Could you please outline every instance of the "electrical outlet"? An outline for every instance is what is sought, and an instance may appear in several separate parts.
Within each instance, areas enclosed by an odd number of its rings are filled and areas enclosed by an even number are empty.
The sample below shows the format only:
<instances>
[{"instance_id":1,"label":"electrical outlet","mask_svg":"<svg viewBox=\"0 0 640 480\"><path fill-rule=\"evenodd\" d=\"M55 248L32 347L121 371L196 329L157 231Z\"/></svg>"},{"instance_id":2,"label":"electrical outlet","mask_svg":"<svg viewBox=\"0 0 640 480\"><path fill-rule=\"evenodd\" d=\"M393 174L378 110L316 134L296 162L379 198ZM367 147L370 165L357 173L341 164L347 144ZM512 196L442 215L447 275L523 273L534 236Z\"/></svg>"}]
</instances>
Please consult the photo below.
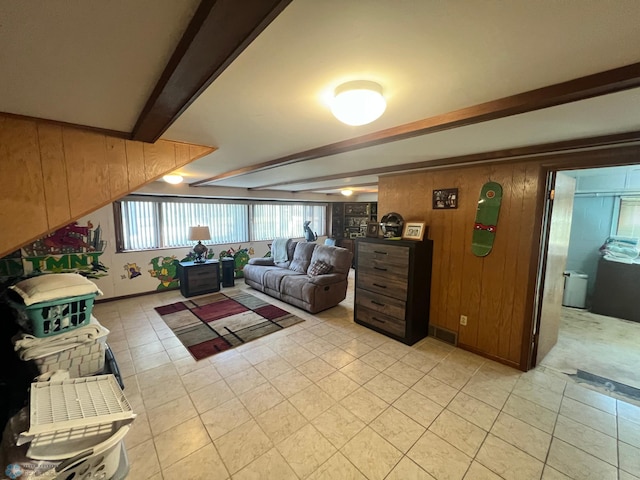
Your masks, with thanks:
<instances>
[{"instance_id":1,"label":"electrical outlet","mask_svg":"<svg viewBox=\"0 0 640 480\"><path fill-rule=\"evenodd\" d=\"M460 325L465 326L467 325L467 316L465 315L461 315L460 318Z\"/></svg>"}]
</instances>

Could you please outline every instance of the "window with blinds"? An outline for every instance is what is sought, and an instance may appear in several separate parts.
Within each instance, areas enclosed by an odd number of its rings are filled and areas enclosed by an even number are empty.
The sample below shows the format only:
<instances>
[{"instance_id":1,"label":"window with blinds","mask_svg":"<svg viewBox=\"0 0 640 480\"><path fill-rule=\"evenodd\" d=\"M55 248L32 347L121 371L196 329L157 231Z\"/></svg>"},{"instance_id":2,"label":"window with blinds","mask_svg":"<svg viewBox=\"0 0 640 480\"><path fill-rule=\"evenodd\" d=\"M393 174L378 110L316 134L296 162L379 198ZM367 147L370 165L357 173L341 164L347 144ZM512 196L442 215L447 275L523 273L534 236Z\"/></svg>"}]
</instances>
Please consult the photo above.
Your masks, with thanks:
<instances>
[{"instance_id":1,"label":"window with blinds","mask_svg":"<svg viewBox=\"0 0 640 480\"><path fill-rule=\"evenodd\" d=\"M117 235L118 251L130 251L194 246L196 242L188 240L188 226L208 226L212 239L202 242L208 245L270 240L279 237L303 237L303 221L311 221L310 227L319 235L326 235L326 204L304 204L265 202L230 202L202 199L195 200L179 198L150 198L128 197L116 203L115 214L121 225Z\"/></svg>"},{"instance_id":2,"label":"window with blinds","mask_svg":"<svg viewBox=\"0 0 640 480\"><path fill-rule=\"evenodd\" d=\"M326 217L326 206L295 204L253 204L252 209L252 232L251 239L255 241L268 240L280 237L290 238L303 236L303 225L304 221L310 221L310 228L319 235L325 235Z\"/></svg>"},{"instance_id":3,"label":"window with blinds","mask_svg":"<svg viewBox=\"0 0 640 480\"><path fill-rule=\"evenodd\" d=\"M640 237L640 197L621 197L616 235L628 237Z\"/></svg>"}]
</instances>

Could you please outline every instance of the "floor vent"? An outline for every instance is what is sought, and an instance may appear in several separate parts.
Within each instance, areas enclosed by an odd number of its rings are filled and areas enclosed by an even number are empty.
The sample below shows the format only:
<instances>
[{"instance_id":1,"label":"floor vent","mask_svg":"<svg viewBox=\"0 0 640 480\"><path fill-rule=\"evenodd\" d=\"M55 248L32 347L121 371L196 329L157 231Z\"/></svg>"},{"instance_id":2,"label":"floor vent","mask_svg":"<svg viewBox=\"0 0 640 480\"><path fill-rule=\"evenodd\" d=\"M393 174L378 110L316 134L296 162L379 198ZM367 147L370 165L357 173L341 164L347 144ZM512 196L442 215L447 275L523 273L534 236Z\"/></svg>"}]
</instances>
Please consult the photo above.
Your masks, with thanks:
<instances>
[{"instance_id":1,"label":"floor vent","mask_svg":"<svg viewBox=\"0 0 640 480\"><path fill-rule=\"evenodd\" d=\"M433 337L455 346L457 345L457 333L452 331L447 330L440 327L429 325L429 336Z\"/></svg>"},{"instance_id":2,"label":"floor vent","mask_svg":"<svg viewBox=\"0 0 640 480\"><path fill-rule=\"evenodd\" d=\"M590 383L595 386L603 388L609 392L617 392L637 400L640 399L640 389L603 377L578 369L576 374L571 376L583 381Z\"/></svg>"}]
</instances>

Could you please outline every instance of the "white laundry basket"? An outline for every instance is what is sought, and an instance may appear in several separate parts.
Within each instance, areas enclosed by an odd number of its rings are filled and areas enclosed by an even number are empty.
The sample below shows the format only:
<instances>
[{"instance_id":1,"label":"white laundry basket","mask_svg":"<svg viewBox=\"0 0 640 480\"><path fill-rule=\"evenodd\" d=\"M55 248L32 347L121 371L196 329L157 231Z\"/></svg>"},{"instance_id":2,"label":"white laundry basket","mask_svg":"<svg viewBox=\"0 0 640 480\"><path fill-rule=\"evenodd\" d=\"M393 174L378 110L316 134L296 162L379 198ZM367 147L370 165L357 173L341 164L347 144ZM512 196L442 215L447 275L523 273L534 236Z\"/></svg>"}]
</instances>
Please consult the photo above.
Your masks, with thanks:
<instances>
[{"instance_id":1,"label":"white laundry basket","mask_svg":"<svg viewBox=\"0 0 640 480\"><path fill-rule=\"evenodd\" d=\"M81 327L77 329L51 337L35 339L29 342L29 347L15 346L16 350L21 357L33 361L38 370L42 374L59 370L67 370L71 378L93 375L103 371L105 363L106 342L109 330L99 324L96 318L91 316L91 324L99 329L100 334L90 337L83 333L86 327ZM49 346L55 341L59 346L53 347ZM46 353L36 353L42 350Z\"/></svg>"},{"instance_id":2,"label":"white laundry basket","mask_svg":"<svg viewBox=\"0 0 640 480\"><path fill-rule=\"evenodd\" d=\"M59 464L56 468L56 480L107 480L112 478L121 466L122 450L124 448L123 439L130 429L130 425L124 425L119 428L116 433L100 444L92 446Z\"/></svg>"},{"instance_id":3,"label":"white laundry basket","mask_svg":"<svg viewBox=\"0 0 640 480\"><path fill-rule=\"evenodd\" d=\"M29 430L20 435L18 445L30 442L27 456L32 459L60 462L55 469L55 480L110 480L121 467L123 445L122 440L129 430L135 416L113 374L37 383L31 385Z\"/></svg>"}]
</instances>

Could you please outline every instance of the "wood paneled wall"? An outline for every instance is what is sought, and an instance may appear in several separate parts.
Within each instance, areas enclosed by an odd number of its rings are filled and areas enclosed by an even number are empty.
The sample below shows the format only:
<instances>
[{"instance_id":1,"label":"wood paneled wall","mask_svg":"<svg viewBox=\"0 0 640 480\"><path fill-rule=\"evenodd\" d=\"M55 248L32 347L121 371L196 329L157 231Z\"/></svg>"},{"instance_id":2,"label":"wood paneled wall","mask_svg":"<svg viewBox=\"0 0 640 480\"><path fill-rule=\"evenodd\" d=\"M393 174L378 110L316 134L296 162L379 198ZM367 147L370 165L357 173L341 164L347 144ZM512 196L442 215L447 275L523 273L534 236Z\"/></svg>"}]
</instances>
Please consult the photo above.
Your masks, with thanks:
<instances>
[{"instance_id":1,"label":"wood paneled wall","mask_svg":"<svg viewBox=\"0 0 640 480\"><path fill-rule=\"evenodd\" d=\"M153 144L125 140L96 132L39 120L0 114L0 254L0 258L24 245L133 191L180 167L214 151L214 148L161 140Z\"/></svg>"},{"instance_id":2,"label":"wood paneled wall","mask_svg":"<svg viewBox=\"0 0 640 480\"><path fill-rule=\"evenodd\" d=\"M379 183L378 211L380 216L392 211L400 213L406 221L425 221L429 228L428 237L434 241L430 318L432 324L458 333L459 346L522 368L523 338L524 330L531 320L535 275L532 254L539 242L539 225L536 226L536 211L540 190L544 190L543 171L538 161L457 168L381 177ZM503 197L493 251L487 257L476 257L471 252L471 242L478 198L482 185L489 181L496 181L503 186ZM444 188L459 188L459 208L450 210L432 210L432 190ZM460 314L468 317L467 326L460 326Z\"/></svg>"}]
</instances>

